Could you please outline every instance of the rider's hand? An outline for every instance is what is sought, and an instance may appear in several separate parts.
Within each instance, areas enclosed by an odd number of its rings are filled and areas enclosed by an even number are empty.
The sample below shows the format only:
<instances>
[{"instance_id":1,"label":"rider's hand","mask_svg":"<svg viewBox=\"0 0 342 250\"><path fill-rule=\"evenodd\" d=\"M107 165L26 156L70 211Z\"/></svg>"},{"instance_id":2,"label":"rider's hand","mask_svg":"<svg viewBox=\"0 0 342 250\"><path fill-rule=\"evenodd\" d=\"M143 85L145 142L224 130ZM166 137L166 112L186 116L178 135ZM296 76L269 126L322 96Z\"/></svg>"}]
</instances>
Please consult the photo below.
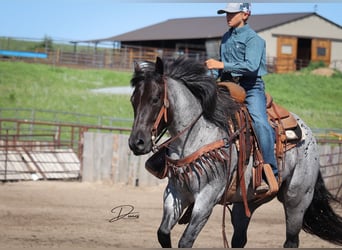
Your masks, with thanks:
<instances>
[{"instance_id":1,"label":"rider's hand","mask_svg":"<svg viewBox=\"0 0 342 250\"><path fill-rule=\"evenodd\" d=\"M224 66L223 62L215 60L216 59L208 59L205 63L208 69L223 69L224 67Z\"/></svg>"}]
</instances>

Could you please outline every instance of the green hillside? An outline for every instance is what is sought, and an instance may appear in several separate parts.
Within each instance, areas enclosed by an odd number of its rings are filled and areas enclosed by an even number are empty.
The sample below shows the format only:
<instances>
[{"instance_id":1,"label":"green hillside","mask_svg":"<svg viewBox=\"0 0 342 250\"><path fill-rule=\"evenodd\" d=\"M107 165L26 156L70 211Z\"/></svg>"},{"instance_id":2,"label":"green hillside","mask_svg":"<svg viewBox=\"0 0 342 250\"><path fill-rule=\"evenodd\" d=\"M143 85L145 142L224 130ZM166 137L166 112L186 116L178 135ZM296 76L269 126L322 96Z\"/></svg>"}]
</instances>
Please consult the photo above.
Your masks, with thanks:
<instances>
[{"instance_id":1,"label":"green hillside","mask_svg":"<svg viewBox=\"0 0 342 250\"><path fill-rule=\"evenodd\" d=\"M22 108L51 110L100 116L128 119L132 119L133 114L129 100L130 96L124 95L97 94L90 91L92 89L117 86L128 86L132 72L119 72L108 70L76 69L37 64L31 64L19 62L0 62L0 108ZM302 117L312 128L342 128L342 73L336 73L330 77L314 75L307 70L299 73L283 74L270 74L265 77L266 89L273 97L276 102ZM123 124L116 125L130 126L130 122ZM12 117L15 118L15 112Z\"/></svg>"},{"instance_id":2,"label":"green hillside","mask_svg":"<svg viewBox=\"0 0 342 250\"><path fill-rule=\"evenodd\" d=\"M96 94L90 91L92 89L116 86L129 85L131 73L125 72L117 72L106 70L85 70L75 69L38 64L32 64L17 62L0 62L0 108L21 108L50 110L73 113L79 113L103 117L112 117L130 119L133 117L128 95L116 95ZM49 120L49 117L37 117L37 119ZM70 121L70 119L65 120Z\"/></svg>"},{"instance_id":3,"label":"green hillside","mask_svg":"<svg viewBox=\"0 0 342 250\"><path fill-rule=\"evenodd\" d=\"M308 125L314 128L342 128L342 73L336 72L332 77L315 75L308 71L305 70L299 73L281 74L270 74L265 77L266 87L266 91L270 93L276 102L284 107L300 116Z\"/></svg>"}]
</instances>

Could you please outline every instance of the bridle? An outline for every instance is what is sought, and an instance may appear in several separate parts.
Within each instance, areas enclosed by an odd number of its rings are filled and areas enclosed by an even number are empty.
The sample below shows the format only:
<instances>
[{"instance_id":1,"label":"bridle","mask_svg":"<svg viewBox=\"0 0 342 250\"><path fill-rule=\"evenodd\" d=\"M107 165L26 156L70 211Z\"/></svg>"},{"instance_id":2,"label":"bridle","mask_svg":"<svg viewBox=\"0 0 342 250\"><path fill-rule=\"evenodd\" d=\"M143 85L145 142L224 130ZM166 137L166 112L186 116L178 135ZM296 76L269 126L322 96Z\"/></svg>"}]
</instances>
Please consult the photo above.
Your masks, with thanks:
<instances>
[{"instance_id":1,"label":"bridle","mask_svg":"<svg viewBox=\"0 0 342 250\"><path fill-rule=\"evenodd\" d=\"M188 130L194 126L194 125L199 119L202 115L202 113L196 118L184 129L175 136L169 139L161 145L157 145L159 141L165 133L167 130L167 126L162 130L160 134L158 134L158 128L163 117L166 125L168 121L168 115L167 115L169 107L169 103L167 91L167 77L163 75L164 95L163 100L163 104L161 108L155 121L151 131L152 149L153 152L157 152L161 147L165 147L185 133Z\"/></svg>"},{"instance_id":2,"label":"bridle","mask_svg":"<svg viewBox=\"0 0 342 250\"><path fill-rule=\"evenodd\" d=\"M168 121L167 116L169 106L169 102L167 92L167 85L166 83L167 81L165 76L163 76L164 94L163 100L163 104L160 110L156 120L152 128L151 133L152 145L153 145L152 149L154 152L154 147L155 149L156 145L161 138L165 133L167 129L166 130L166 126L158 136L157 131L159 126L162 118L164 118L164 122L167 124Z\"/></svg>"}]
</instances>

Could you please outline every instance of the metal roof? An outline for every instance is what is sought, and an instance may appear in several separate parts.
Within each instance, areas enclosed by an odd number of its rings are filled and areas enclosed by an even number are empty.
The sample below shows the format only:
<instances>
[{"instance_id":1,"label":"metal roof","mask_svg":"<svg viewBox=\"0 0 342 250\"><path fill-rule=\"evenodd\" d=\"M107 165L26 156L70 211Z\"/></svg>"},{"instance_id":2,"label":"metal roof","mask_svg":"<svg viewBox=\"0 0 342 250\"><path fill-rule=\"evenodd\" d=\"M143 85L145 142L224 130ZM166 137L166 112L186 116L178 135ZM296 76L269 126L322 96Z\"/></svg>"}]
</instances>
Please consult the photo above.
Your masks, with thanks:
<instances>
[{"instance_id":1,"label":"metal roof","mask_svg":"<svg viewBox=\"0 0 342 250\"><path fill-rule=\"evenodd\" d=\"M103 39L93 40L87 42L116 41L126 42L137 41L169 40L192 39L201 39L220 38L227 29L227 25L225 19L225 15L219 15L221 16L185 18L172 19L123 34ZM309 12L311 13L297 13L275 14L252 15L249 19L250 26L257 32L265 30L313 15L319 16L315 13Z\"/></svg>"}]
</instances>

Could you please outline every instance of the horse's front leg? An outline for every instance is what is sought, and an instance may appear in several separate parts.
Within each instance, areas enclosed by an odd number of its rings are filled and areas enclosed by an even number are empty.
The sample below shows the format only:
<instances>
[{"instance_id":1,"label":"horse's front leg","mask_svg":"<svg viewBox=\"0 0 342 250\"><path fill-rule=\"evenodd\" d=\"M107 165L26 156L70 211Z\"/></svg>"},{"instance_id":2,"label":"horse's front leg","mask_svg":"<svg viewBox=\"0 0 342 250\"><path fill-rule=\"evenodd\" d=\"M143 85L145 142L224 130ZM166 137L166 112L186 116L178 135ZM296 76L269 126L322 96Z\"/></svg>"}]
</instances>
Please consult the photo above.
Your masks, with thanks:
<instances>
[{"instance_id":1,"label":"horse's front leg","mask_svg":"<svg viewBox=\"0 0 342 250\"><path fill-rule=\"evenodd\" d=\"M184 209L188 204L188 203L183 202L178 192L176 192L169 184L165 190L164 194L163 215L162 221L160 226L158 230L158 240L160 244L163 248L172 248L171 239L171 230L179 219Z\"/></svg>"},{"instance_id":2,"label":"horse's front leg","mask_svg":"<svg viewBox=\"0 0 342 250\"><path fill-rule=\"evenodd\" d=\"M222 194L221 190L223 190L224 186L217 188L213 188L212 186L208 185L196 198L189 223L182 236L179 242L179 247L186 248L191 248L200 232L203 228L208 220L213 210L214 205L215 206Z\"/></svg>"},{"instance_id":3,"label":"horse's front leg","mask_svg":"<svg viewBox=\"0 0 342 250\"><path fill-rule=\"evenodd\" d=\"M231 244L233 248L242 248L246 245L247 241L247 232L251 217L246 217L245 210L243 203L242 202L240 203L234 203L233 206L232 210L231 219L233 227L234 230L232 239ZM249 207L251 214L251 216L254 212L260 205L261 204L249 203Z\"/></svg>"},{"instance_id":4,"label":"horse's front leg","mask_svg":"<svg viewBox=\"0 0 342 250\"><path fill-rule=\"evenodd\" d=\"M245 214L245 211L243 203L234 203L233 206L232 210L231 219L234 230L231 245L232 243L232 247L237 248L242 248L246 245L247 241L247 231L250 220Z\"/></svg>"}]
</instances>

